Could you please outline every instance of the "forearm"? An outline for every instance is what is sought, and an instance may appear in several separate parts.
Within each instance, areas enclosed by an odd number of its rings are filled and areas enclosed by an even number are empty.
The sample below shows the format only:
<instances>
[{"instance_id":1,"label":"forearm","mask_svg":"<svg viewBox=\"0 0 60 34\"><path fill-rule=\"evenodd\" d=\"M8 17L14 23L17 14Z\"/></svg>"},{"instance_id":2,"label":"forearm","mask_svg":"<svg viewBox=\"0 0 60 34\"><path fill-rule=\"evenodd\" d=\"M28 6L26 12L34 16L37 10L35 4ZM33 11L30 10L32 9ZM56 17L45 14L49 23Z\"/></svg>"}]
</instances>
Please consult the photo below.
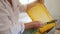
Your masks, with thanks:
<instances>
[{"instance_id":1,"label":"forearm","mask_svg":"<svg viewBox=\"0 0 60 34\"><path fill-rule=\"evenodd\" d=\"M25 23L24 26L25 24L25 29L30 29L34 27L32 23Z\"/></svg>"},{"instance_id":2,"label":"forearm","mask_svg":"<svg viewBox=\"0 0 60 34\"><path fill-rule=\"evenodd\" d=\"M40 22L36 21L32 21L34 22L28 23L23 24L25 25L25 29L37 28L39 28L43 26L44 26L44 24Z\"/></svg>"}]
</instances>

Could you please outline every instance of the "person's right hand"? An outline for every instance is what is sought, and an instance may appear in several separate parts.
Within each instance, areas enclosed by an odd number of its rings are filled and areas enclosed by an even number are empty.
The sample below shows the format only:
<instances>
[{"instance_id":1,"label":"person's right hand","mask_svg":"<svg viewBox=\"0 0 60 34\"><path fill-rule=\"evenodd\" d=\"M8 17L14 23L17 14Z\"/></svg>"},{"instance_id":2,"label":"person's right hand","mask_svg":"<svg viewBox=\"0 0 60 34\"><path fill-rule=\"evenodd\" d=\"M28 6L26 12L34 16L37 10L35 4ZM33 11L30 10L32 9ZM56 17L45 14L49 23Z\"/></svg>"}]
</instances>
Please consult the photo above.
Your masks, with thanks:
<instances>
[{"instance_id":1,"label":"person's right hand","mask_svg":"<svg viewBox=\"0 0 60 34\"><path fill-rule=\"evenodd\" d=\"M40 28L44 26L44 24L43 23L38 21L34 21L33 23L32 21L33 27L34 28Z\"/></svg>"},{"instance_id":2,"label":"person's right hand","mask_svg":"<svg viewBox=\"0 0 60 34\"><path fill-rule=\"evenodd\" d=\"M40 28L44 26L45 25L41 22L37 21L32 21L34 22L26 23L25 24L25 29L37 28Z\"/></svg>"}]
</instances>

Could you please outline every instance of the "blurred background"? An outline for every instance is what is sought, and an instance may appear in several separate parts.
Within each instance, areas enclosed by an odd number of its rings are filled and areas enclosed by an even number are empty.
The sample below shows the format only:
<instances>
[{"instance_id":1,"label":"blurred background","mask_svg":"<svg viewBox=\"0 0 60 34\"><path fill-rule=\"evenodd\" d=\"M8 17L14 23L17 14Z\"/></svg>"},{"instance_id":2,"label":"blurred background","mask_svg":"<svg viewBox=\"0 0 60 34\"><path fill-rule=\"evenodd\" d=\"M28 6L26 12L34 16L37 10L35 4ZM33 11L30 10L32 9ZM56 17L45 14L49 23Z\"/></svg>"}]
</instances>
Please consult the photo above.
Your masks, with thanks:
<instances>
[{"instance_id":1,"label":"blurred background","mask_svg":"<svg viewBox=\"0 0 60 34\"><path fill-rule=\"evenodd\" d=\"M60 0L44 0L44 2L47 8L50 12L53 17L58 20L57 23L57 24L56 28L60 28ZM54 34L54 33L56 29L54 28L53 30L48 33L49 34Z\"/></svg>"}]
</instances>

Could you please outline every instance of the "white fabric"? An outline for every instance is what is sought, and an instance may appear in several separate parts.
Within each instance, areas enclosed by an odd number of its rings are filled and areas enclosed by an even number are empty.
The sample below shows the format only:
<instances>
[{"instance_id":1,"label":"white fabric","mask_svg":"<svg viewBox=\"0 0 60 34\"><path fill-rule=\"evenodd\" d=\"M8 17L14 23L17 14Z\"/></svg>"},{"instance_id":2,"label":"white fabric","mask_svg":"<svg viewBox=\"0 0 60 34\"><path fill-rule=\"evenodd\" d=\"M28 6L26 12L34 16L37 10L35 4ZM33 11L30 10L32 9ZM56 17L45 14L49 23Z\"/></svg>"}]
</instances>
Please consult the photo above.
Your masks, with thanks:
<instances>
[{"instance_id":1,"label":"white fabric","mask_svg":"<svg viewBox=\"0 0 60 34\"><path fill-rule=\"evenodd\" d=\"M19 23L18 20L18 18L19 14L18 16L19 12L19 4L18 0L12 0L12 5L14 6L11 6L7 0L0 0L0 34L18 34L20 31L22 33L24 29L24 24L23 23ZM21 29L22 29L22 30L21 31Z\"/></svg>"},{"instance_id":2,"label":"white fabric","mask_svg":"<svg viewBox=\"0 0 60 34\"><path fill-rule=\"evenodd\" d=\"M25 23L29 23L33 21L32 20L26 12L21 12L19 15L19 22Z\"/></svg>"}]
</instances>

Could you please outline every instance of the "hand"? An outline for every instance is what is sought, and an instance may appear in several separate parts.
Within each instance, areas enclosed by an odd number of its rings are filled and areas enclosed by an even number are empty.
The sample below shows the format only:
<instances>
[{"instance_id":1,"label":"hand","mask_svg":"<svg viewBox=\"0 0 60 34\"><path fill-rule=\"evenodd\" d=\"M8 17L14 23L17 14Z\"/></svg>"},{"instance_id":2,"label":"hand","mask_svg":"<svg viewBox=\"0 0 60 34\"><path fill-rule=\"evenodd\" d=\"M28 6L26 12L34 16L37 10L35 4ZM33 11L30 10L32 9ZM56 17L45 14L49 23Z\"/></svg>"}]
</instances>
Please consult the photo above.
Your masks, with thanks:
<instances>
[{"instance_id":1,"label":"hand","mask_svg":"<svg viewBox=\"0 0 60 34\"><path fill-rule=\"evenodd\" d=\"M41 22L35 21L32 22L23 24L25 25L25 29L37 28L43 27L45 25Z\"/></svg>"},{"instance_id":2,"label":"hand","mask_svg":"<svg viewBox=\"0 0 60 34\"><path fill-rule=\"evenodd\" d=\"M44 26L45 25L41 22L35 21L31 24L33 24L33 28L40 28Z\"/></svg>"}]
</instances>

